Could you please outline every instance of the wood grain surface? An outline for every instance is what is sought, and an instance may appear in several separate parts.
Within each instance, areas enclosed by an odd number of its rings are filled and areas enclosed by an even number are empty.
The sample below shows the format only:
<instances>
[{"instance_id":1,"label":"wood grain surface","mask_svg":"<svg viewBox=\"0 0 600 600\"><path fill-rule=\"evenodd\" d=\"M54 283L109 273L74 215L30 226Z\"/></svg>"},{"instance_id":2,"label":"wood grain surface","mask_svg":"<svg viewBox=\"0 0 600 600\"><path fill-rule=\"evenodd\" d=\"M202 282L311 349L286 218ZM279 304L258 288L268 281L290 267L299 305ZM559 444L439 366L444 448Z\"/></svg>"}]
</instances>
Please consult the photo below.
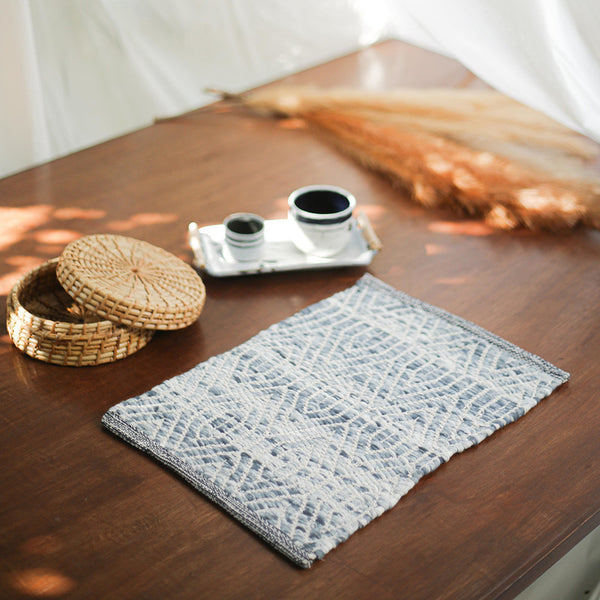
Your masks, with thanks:
<instances>
[{"instance_id":1,"label":"wood grain surface","mask_svg":"<svg viewBox=\"0 0 600 600\"><path fill-rule=\"evenodd\" d=\"M219 103L0 180L0 291L2 307L0 338L0 598L50 597L132 599L283 599L344 598L484 600L513 597L600 522L600 232L580 229L568 235L494 232L481 223L418 207L381 178L362 169L313 136L297 122L271 120ZM182 331L158 333L148 346L127 359L108 365L81 369L49 365L23 356L10 344L4 323L6 295L20 274L61 252L66 243L86 233L120 233L148 241L192 262L186 239L187 223L216 224L231 212L253 211L267 218L284 218L288 193L311 183L331 183L352 190L385 246L368 269L372 274L411 295L464 317L570 372L573 378L521 419L449 461L419 483L397 506L359 531L307 571L297 568L170 472L103 430L99 419L108 408L237 345L264 328L354 283L365 271L361 268L272 274L229 279L203 278L208 292L204 310L198 321ZM379 90L402 86L482 85L455 62L392 40L289 77L287 82L355 86Z\"/></svg>"}]
</instances>

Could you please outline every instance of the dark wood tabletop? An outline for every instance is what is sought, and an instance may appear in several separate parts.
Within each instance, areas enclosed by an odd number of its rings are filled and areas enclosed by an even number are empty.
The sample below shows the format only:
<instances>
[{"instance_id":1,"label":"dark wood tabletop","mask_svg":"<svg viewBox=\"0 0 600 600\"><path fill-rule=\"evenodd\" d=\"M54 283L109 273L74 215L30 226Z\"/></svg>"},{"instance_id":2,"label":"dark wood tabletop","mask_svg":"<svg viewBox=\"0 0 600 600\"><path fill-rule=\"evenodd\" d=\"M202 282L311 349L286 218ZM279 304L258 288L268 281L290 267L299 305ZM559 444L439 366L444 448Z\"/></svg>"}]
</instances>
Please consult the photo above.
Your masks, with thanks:
<instances>
[{"instance_id":1,"label":"dark wood tabletop","mask_svg":"<svg viewBox=\"0 0 600 600\"><path fill-rule=\"evenodd\" d=\"M600 523L600 232L581 228L569 234L493 231L478 221L460 218L447 211L422 209L380 177L363 169L296 123L254 116L246 111L218 103L0 180L0 290L3 311L0 335L0 598L52 597L131 599L275 599L342 598L473 599L512 598ZM395 507L360 530L308 570L298 568L169 471L105 431L99 422L106 409L241 343L264 328L354 283L366 270L404 292L465 318L570 372L571 379L523 417L424 477ZM199 320L184 330L160 333L138 353L112 364L83 368L54 366L25 357L12 346L4 324L6 295L20 275L61 252L67 242L90 233L120 233L154 243L190 263L193 259L185 236L190 220L202 225L218 223L231 212L252 211L269 218L284 218L288 193L311 183L329 183L351 189L385 246L368 267L270 274L224 279L203 275L208 297ZM474 77L453 61L396 41L388 41L289 77L288 82L356 86L377 91L402 86L478 86Z\"/></svg>"}]
</instances>

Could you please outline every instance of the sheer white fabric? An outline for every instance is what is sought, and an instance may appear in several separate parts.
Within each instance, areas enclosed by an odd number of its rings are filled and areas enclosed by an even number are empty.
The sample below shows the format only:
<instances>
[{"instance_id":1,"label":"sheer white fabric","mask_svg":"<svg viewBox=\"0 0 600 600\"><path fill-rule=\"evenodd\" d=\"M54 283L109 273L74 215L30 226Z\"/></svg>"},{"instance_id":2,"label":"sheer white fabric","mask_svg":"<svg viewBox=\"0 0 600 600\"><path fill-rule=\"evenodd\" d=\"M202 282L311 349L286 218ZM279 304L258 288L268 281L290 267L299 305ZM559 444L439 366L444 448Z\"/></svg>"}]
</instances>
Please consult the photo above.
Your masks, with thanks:
<instances>
[{"instance_id":1,"label":"sheer white fabric","mask_svg":"<svg viewBox=\"0 0 600 600\"><path fill-rule=\"evenodd\" d=\"M238 92L387 37L394 36L453 57L494 87L553 116L560 121L600 141L600 5L594 0L454 0L307 0L295 3L273 0L252 3L241 0L88 0L0 0L3 18L0 23L0 176L99 142L151 123L155 117L178 114L213 101L203 90L210 85Z\"/></svg>"},{"instance_id":2,"label":"sheer white fabric","mask_svg":"<svg viewBox=\"0 0 600 600\"><path fill-rule=\"evenodd\" d=\"M400 38L455 58L479 77L497 89L518 100L542 111L570 127L600 142L600 4L595 0L455 0L449 3L442 0L400 0L392 3L392 28Z\"/></svg>"},{"instance_id":3,"label":"sheer white fabric","mask_svg":"<svg viewBox=\"0 0 600 600\"><path fill-rule=\"evenodd\" d=\"M306 0L302 2L223 0L67 0L0 0L3 17L0 24L0 176L99 142L152 123L155 117L175 115L213 101L204 88L212 86L232 91L240 91L280 77L380 40L387 26L387 0Z\"/></svg>"}]
</instances>

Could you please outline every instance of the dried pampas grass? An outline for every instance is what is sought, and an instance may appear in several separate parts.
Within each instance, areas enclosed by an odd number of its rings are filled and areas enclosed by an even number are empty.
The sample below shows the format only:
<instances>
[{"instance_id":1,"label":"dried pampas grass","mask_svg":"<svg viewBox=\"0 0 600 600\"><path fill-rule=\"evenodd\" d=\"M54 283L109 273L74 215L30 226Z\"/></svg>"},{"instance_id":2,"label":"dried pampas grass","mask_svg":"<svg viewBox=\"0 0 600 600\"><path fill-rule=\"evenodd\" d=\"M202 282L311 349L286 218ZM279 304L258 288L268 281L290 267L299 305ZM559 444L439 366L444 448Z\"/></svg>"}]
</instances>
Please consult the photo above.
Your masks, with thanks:
<instances>
[{"instance_id":1,"label":"dried pampas grass","mask_svg":"<svg viewBox=\"0 0 600 600\"><path fill-rule=\"evenodd\" d=\"M354 90L320 90L312 88L280 88L267 89L240 96L225 94L224 98L242 102L256 112L271 115L302 118L324 137L364 166L384 174L404 189L409 190L416 201L426 206L450 206L462 213L482 217L492 226L504 229L520 227L558 231L572 228L580 223L600 229L600 174L598 168L599 151L596 144L538 112L494 91L456 89L399 90L387 93L371 93Z\"/></svg>"}]
</instances>

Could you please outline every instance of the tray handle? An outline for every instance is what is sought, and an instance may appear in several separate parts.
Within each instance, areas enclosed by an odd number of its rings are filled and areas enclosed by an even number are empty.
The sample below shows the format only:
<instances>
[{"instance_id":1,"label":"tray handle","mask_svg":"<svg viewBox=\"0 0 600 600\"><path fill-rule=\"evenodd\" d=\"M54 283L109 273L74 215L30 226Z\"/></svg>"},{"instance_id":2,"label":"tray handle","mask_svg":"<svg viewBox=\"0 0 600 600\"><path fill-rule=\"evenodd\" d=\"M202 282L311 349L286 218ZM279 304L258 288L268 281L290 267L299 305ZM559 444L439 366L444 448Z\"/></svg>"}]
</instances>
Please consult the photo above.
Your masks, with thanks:
<instances>
[{"instance_id":1,"label":"tray handle","mask_svg":"<svg viewBox=\"0 0 600 600\"><path fill-rule=\"evenodd\" d=\"M188 226L188 240L189 244L192 249L194 257L193 263L196 268L203 269L205 268L206 264L204 255L199 237L199 232L197 223L191 221Z\"/></svg>"},{"instance_id":2,"label":"tray handle","mask_svg":"<svg viewBox=\"0 0 600 600\"><path fill-rule=\"evenodd\" d=\"M375 232L369 219L365 212L361 210L357 215L357 223L360 228L370 250L378 252L383 249L383 245Z\"/></svg>"}]
</instances>

